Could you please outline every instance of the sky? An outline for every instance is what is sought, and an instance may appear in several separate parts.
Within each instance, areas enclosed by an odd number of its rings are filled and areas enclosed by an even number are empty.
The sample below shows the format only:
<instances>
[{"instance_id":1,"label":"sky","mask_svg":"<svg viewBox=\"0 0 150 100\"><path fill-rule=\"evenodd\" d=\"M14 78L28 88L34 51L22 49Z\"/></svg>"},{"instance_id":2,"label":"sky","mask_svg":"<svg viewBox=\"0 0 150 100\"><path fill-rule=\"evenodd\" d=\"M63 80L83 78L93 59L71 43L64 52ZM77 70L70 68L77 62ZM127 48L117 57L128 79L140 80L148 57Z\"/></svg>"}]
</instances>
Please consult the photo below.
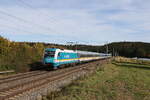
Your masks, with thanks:
<instances>
[{"instance_id":1,"label":"sky","mask_svg":"<svg viewBox=\"0 0 150 100\"><path fill-rule=\"evenodd\" d=\"M150 42L150 0L0 0L0 35L13 41L41 42L52 43L66 44L69 42L76 42L80 44L88 44L99 45L112 42L125 41L133 41Z\"/></svg>"}]
</instances>

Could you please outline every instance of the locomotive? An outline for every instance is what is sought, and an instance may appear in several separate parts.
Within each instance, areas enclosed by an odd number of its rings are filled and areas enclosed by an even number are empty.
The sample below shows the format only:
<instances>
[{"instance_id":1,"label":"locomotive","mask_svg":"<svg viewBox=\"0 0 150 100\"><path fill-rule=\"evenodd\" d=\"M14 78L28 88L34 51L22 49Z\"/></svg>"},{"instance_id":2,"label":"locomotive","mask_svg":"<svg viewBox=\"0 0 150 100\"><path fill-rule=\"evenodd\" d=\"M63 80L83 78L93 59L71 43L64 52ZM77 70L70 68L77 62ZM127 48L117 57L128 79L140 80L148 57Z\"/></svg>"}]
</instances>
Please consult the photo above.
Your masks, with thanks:
<instances>
[{"instance_id":1,"label":"locomotive","mask_svg":"<svg viewBox=\"0 0 150 100\"><path fill-rule=\"evenodd\" d=\"M84 62L85 62L101 59L111 57L111 54L98 53L94 52L83 51L75 50L77 51L72 50L68 50L56 48L46 48L44 52L43 63L45 65L49 65L54 69L56 69L63 65L76 64Z\"/></svg>"}]
</instances>

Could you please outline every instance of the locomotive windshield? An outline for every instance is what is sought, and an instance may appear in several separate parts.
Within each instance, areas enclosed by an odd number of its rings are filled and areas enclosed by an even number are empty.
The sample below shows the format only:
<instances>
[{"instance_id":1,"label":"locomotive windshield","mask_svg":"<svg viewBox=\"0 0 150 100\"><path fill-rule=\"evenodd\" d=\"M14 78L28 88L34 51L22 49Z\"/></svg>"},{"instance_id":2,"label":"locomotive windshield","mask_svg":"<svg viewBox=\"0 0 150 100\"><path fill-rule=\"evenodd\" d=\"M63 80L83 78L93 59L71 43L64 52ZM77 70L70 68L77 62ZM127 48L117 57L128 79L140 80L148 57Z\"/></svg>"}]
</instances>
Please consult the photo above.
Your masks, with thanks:
<instances>
[{"instance_id":1,"label":"locomotive windshield","mask_svg":"<svg viewBox=\"0 0 150 100\"><path fill-rule=\"evenodd\" d=\"M44 57L54 57L55 53L55 51L45 51Z\"/></svg>"}]
</instances>

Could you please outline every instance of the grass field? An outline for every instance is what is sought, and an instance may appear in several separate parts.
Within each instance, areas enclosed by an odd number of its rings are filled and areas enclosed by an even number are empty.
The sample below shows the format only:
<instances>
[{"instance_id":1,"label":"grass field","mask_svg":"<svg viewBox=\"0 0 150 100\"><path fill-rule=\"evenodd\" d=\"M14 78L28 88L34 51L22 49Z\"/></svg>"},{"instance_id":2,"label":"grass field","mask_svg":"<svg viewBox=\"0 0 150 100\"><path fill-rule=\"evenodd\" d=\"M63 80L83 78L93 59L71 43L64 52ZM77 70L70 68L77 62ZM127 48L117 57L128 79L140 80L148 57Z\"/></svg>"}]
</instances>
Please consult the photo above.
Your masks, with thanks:
<instances>
[{"instance_id":1,"label":"grass field","mask_svg":"<svg viewBox=\"0 0 150 100\"><path fill-rule=\"evenodd\" d=\"M64 88L59 92L50 93L48 96L44 96L43 99L44 100L150 100L150 65L147 64L145 65L127 62L123 62L113 61L112 63L103 65L102 67L93 74L88 77L79 79L79 80L73 82L71 85Z\"/></svg>"}]
</instances>

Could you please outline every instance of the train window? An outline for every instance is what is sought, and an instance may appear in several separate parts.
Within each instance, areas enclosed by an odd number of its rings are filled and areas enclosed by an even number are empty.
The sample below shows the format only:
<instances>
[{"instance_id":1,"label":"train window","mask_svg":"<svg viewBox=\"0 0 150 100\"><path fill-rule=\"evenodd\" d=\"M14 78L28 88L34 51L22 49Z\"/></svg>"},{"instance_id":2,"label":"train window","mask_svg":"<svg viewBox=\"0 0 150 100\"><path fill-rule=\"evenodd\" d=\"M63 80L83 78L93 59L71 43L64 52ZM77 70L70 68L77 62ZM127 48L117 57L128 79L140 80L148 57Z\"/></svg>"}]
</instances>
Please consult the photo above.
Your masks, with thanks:
<instances>
[{"instance_id":1,"label":"train window","mask_svg":"<svg viewBox=\"0 0 150 100\"><path fill-rule=\"evenodd\" d=\"M54 57L55 53L55 51L45 51L45 53L44 57Z\"/></svg>"},{"instance_id":2,"label":"train window","mask_svg":"<svg viewBox=\"0 0 150 100\"><path fill-rule=\"evenodd\" d=\"M60 53L58 53L58 57L60 57Z\"/></svg>"}]
</instances>

